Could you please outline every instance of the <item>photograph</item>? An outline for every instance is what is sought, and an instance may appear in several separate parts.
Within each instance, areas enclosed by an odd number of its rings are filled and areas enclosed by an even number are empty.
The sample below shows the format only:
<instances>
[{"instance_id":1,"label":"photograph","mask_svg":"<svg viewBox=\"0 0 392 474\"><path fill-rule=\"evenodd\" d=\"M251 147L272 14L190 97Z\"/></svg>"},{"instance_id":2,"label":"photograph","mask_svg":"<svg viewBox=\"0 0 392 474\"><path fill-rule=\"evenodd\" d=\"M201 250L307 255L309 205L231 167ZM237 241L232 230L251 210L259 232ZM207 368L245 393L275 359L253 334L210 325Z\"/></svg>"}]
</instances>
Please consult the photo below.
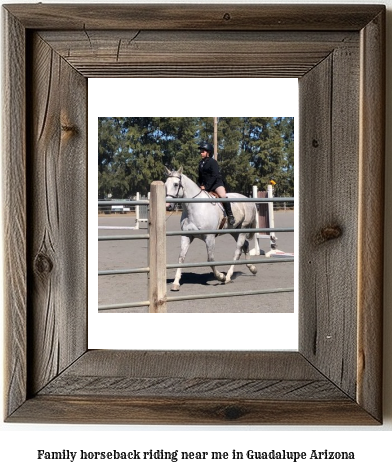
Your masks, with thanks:
<instances>
[{"instance_id":1,"label":"photograph","mask_svg":"<svg viewBox=\"0 0 392 474\"><path fill-rule=\"evenodd\" d=\"M148 304L149 286L154 284L155 278L148 270L150 260L167 258L162 264L164 274L158 274L166 287L167 313L294 313L294 117L98 117L98 152L99 312L154 312ZM157 205L166 209L164 220L167 233L162 236L159 248L149 246L147 235L152 226L157 226L157 220L151 218L150 190L158 181L165 184L165 195ZM181 299L175 300L174 292L179 292ZM231 261L239 262L243 265L231 265ZM175 270L175 262L183 266Z\"/></svg>"}]
</instances>

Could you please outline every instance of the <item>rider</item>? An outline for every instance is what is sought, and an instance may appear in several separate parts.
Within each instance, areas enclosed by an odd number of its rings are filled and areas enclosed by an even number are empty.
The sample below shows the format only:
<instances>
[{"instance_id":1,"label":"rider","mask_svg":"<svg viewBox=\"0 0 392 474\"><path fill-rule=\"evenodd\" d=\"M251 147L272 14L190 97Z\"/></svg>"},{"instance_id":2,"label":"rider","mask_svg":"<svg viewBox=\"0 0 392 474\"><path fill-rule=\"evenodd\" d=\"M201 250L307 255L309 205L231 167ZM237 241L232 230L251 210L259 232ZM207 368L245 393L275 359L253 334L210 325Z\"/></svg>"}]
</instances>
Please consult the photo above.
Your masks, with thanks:
<instances>
[{"instance_id":1,"label":"rider","mask_svg":"<svg viewBox=\"0 0 392 474\"><path fill-rule=\"evenodd\" d=\"M213 191L221 198L226 198L226 192L222 176L217 162L213 157L214 153L214 149L212 145L206 142L202 142L199 146L201 156L201 160L199 164L199 170L198 183L202 190ZM224 208L230 225L234 227L235 221L231 207L230 202L222 202Z\"/></svg>"}]
</instances>

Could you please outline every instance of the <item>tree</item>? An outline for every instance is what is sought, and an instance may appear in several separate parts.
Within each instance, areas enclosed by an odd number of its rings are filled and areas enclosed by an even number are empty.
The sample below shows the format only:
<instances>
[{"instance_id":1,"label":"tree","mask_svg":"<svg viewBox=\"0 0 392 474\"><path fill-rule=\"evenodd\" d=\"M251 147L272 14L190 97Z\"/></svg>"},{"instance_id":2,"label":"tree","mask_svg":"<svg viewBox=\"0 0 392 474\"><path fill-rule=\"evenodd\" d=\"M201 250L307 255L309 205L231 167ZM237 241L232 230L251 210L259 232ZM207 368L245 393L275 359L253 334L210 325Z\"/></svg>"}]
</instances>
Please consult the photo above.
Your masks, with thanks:
<instances>
[{"instance_id":1,"label":"tree","mask_svg":"<svg viewBox=\"0 0 392 474\"><path fill-rule=\"evenodd\" d=\"M111 194L116 198L133 196L137 191L146 195L153 180L165 180L165 167L177 170L181 165L185 172L191 179L196 180L199 160L198 144L202 141L213 141L214 121L212 117L100 117L99 121L98 172L100 198ZM250 195L253 184L259 183L264 190L272 178L277 182L276 190L282 195L293 195L294 185L294 126L293 119L289 117L220 117L218 124L218 161L229 190Z\"/></svg>"},{"instance_id":2,"label":"tree","mask_svg":"<svg viewBox=\"0 0 392 474\"><path fill-rule=\"evenodd\" d=\"M281 196L294 196L294 117L282 117L277 119L277 125L283 139L284 147L283 146L284 163L282 171L282 178L278 190Z\"/></svg>"},{"instance_id":3,"label":"tree","mask_svg":"<svg viewBox=\"0 0 392 474\"><path fill-rule=\"evenodd\" d=\"M220 118L218 125L218 144L219 152L218 159L223 176L229 190L233 191L242 190L240 192L246 195L251 194L252 187L256 180L255 170L250 164L250 157L249 153L241 148L241 144L243 136L243 118Z\"/></svg>"}]
</instances>

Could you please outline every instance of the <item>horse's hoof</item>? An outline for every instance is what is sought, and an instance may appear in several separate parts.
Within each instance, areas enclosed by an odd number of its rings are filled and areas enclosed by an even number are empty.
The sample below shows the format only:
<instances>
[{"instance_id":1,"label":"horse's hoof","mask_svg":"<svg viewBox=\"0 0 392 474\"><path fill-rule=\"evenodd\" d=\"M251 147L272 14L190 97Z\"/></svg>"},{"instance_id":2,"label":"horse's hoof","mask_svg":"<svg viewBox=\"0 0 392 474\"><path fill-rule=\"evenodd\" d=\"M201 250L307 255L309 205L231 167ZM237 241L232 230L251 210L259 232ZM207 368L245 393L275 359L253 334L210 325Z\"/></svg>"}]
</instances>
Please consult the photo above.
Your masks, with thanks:
<instances>
[{"instance_id":1,"label":"horse's hoof","mask_svg":"<svg viewBox=\"0 0 392 474\"><path fill-rule=\"evenodd\" d=\"M171 288L171 291L179 291L180 289L180 285L178 284L173 284Z\"/></svg>"},{"instance_id":2,"label":"horse's hoof","mask_svg":"<svg viewBox=\"0 0 392 474\"><path fill-rule=\"evenodd\" d=\"M232 283L233 283L233 280L229 279L230 280L225 280L224 284L225 282L225 284Z\"/></svg>"},{"instance_id":3,"label":"horse's hoof","mask_svg":"<svg viewBox=\"0 0 392 474\"><path fill-rule=\"evenodd\" d=\"M250 264L246 266L248 267L248 268L252 274L256 274L257 272L257 267L253 265Z\"/></svg>"}]
</instances>

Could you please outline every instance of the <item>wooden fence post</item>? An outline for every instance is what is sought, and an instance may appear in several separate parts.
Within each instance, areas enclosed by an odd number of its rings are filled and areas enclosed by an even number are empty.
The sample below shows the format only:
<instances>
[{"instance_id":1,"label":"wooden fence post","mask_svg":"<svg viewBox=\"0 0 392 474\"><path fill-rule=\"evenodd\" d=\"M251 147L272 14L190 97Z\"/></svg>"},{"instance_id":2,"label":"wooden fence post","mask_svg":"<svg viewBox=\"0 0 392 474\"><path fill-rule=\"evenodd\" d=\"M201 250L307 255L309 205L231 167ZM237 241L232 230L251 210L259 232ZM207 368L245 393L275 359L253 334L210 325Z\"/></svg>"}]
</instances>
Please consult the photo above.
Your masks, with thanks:
<instances>
[{"instance_id":1,"label":"wooden fence post","mask_svg":"<svg viewBox=\"0 0 392 474\"><path fill-rule=\"evenodd\" d=\"M159 181L155 181L151 184L150 193L149 232L149 265L150 269L149 290L149 299L150 303L149 308L149 313L163 313L167 312L166 293L167 289L166 274L166 210L165 199L166 195L164 182Z\"/></svg>"}]
</instances>

